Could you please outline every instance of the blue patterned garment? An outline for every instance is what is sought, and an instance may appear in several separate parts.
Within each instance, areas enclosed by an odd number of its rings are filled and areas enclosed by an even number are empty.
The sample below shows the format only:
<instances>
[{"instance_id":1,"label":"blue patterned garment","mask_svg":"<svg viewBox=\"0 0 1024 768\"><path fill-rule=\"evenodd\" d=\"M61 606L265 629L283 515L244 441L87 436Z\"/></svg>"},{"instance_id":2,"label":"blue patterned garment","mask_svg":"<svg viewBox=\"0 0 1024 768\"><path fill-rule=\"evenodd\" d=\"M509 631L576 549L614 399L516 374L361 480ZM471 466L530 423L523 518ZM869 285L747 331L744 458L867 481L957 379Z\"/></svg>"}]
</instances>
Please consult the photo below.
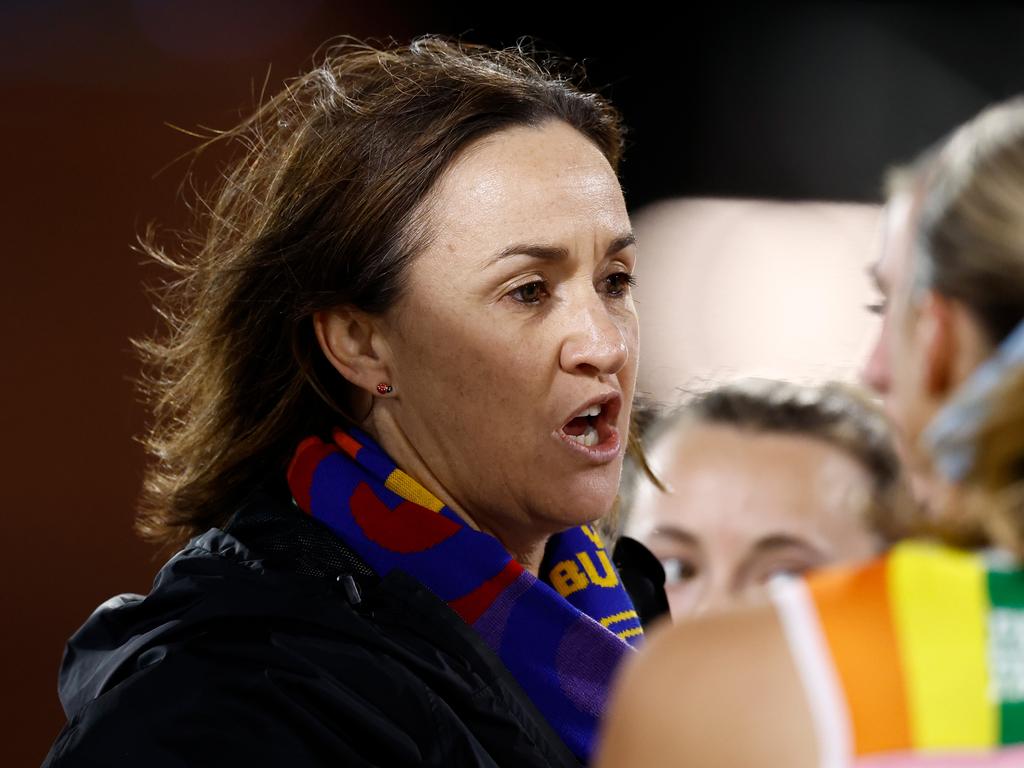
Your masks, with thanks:
<instances>
[{"instance_id":1,"label":"blue patterned garment","mask_svg":"<svg viewBox=\"0 0 1024 768\"><path fill-rule=\"evenodd\" d=\"M551 537L540 571L540 580L524 569L493 536L475 530L404 472L365 433L335 431L333 444L312 436L300 444L287 473L293 497L300 508L328 526L382 578L395 568L410 574L444 601L495 651L551 726L582 761L588 762L614 670L642 637L639 619L597 532L587 525Z\"/></svg>"}]
</instances>

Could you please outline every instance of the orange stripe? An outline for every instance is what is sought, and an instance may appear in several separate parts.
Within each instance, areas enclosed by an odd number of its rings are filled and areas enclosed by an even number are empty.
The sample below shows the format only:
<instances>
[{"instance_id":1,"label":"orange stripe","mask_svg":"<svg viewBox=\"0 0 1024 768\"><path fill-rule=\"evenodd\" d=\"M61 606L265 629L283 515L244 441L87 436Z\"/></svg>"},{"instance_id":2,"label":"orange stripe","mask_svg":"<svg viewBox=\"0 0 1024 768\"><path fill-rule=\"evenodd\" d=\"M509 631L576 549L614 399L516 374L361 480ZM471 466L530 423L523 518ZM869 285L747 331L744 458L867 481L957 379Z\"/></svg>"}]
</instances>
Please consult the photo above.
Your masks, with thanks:
<instances>
[{"instance_id":1,"label":"orange stripe","mask_svg":"<svg viewBox=\"0 0 1024 768\"><path fill-rule=\"evenodd\" d=\"M880 751L911 748L907 701L896 635L894 630L886 576L887 559L880 559L866 566L828 570L809 578L809 586L846 697L854 740L855 753L859 755Z\"/></svg>"},{"instance_id":2,"label":"orange stripe","mask_svg":"<svg viewBox=\"0 0 1024 768\"><path fill-rule=\"evenodd\" d=\"M337 445L345 451L351 458L355 459L357 455L362 448L361 444L359 443L344 431L337 428L332 435Z\"/></svg>"}]
</instances>

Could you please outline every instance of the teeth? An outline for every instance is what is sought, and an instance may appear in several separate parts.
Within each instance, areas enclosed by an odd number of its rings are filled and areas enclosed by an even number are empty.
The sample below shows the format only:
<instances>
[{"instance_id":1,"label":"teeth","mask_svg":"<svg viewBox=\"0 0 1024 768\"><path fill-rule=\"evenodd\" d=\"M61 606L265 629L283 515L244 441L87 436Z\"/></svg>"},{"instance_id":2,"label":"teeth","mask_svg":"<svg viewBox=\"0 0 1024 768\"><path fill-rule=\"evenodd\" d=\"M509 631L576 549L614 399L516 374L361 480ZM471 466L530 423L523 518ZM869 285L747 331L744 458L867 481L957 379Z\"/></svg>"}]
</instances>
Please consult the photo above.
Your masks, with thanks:
<instances>
[{"instance_id":1,"label":"teeth","mask_svg":"<svg viewBox=\"0 0 1024 768\"><path fill-rule=\"evenodd\" d=\"M583 434L577 436L571 435L565 435L569 438L585 446L590 447L597 445L599 441L598 431L595 427L588 425Z\"/></svg>"},{"instance_id":2,"label":"teeth","mask_svg":"<svg viewBox=\"0 0 1024 768\"><path fill-rule=\"evenodd\" d=\"M596 404L579 413L579 417L593 417L599 415L601 411L601 406Z\"/></svg>"}]
</instances>

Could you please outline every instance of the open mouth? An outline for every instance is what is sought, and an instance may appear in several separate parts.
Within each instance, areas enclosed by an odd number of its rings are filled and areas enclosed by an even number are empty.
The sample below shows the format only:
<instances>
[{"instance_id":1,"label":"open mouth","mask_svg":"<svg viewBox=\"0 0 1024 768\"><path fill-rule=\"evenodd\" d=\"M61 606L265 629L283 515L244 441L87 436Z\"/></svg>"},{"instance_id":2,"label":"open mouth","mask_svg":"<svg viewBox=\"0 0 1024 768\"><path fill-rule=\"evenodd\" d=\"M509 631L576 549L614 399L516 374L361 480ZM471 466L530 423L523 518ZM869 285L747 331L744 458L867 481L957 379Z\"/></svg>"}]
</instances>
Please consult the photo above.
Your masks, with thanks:
<instances>
[{"instance_id":1,"label":"open mouth","mask_svg":"<svg viewBox=\"0 0 1024 768\"><path fill-rule=\"evenodd\" d=\"M588 404L562 426L560 433L562 437L573 443L586 448L607 447L613 441L617 443L617 431L614 426L621 403L620 398L616 395L610 395Z\"/></svg>"}]
</instances>

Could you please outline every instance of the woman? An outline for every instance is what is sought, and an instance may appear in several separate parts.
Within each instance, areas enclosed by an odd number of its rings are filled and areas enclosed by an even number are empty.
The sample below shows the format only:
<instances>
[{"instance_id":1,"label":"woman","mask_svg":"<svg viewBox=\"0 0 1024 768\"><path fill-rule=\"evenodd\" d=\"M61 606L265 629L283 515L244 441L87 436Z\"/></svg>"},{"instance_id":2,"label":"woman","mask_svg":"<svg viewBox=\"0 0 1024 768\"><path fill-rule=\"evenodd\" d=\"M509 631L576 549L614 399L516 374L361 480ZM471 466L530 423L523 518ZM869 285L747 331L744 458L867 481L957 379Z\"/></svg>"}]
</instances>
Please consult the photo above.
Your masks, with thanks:
<instances>
[{"instance_id":1,"label":"woman","mask_svg":"<svg viewBox=\"0 0 1024 768\"><path fill-rule=\"evenodd\" d=\"M68 645L60 687L69 722L50 754L49 763L367 765L575 765L588 759L609 676L641 634L638 617L591 523L609 510L616 495L635 379L638 325L630 293L636 251L616 173L622 142L619 116L607 102L549 74L516 51L500 53L429 38L383 50L347 43L331 50L322 65L291 83L228 136L245 148L201 225L198 251L190 257L157 256L183 273L169 294L170 334L145 347L154 366L150 381L156 414L141 531L156 542L190 543L164 567L148 597L120 597L100 608Z\"/></svg>"},{"instance_id":2,"label":"woman","mask_svg":"<svg viewBox=\"0 0 1024 768\"><path fill-rule=\"evenodd\" d=\"M756 600L769 578L779 573L800 574L829 563L868 559L894 537L905 497L897 459L883 414L852 389L838 384L804 386L776 380L748 379L721 385L699 394L672 411L655 416L641 437L656 483L627 460L623 486L624 534L645 544L661 560L667 575L666 590L675 620Z\"/></svg>"},{"instance_id":3,"label":"woman","mask_svg":"<svg viewBox=\"0 0 1024 768\"><path fill-rule=\"evenodd\" d=\"M961 548L908 540L871 565L773 584L773 606L735 613L682 627L651 644L651 653L626 674L610 719L601 765L843 766L858 758L865 765L1021 765L1024 753L1011 745L1024 741L1024 641L1024 494L1024 189L1024 101L1018 100L987 110L897 179L889 204L885 250L874 272L883 295L881 331L864 376L883 395L914 471L928 476L927 506L937 529Z\"/></svg>"}]
</instances>

